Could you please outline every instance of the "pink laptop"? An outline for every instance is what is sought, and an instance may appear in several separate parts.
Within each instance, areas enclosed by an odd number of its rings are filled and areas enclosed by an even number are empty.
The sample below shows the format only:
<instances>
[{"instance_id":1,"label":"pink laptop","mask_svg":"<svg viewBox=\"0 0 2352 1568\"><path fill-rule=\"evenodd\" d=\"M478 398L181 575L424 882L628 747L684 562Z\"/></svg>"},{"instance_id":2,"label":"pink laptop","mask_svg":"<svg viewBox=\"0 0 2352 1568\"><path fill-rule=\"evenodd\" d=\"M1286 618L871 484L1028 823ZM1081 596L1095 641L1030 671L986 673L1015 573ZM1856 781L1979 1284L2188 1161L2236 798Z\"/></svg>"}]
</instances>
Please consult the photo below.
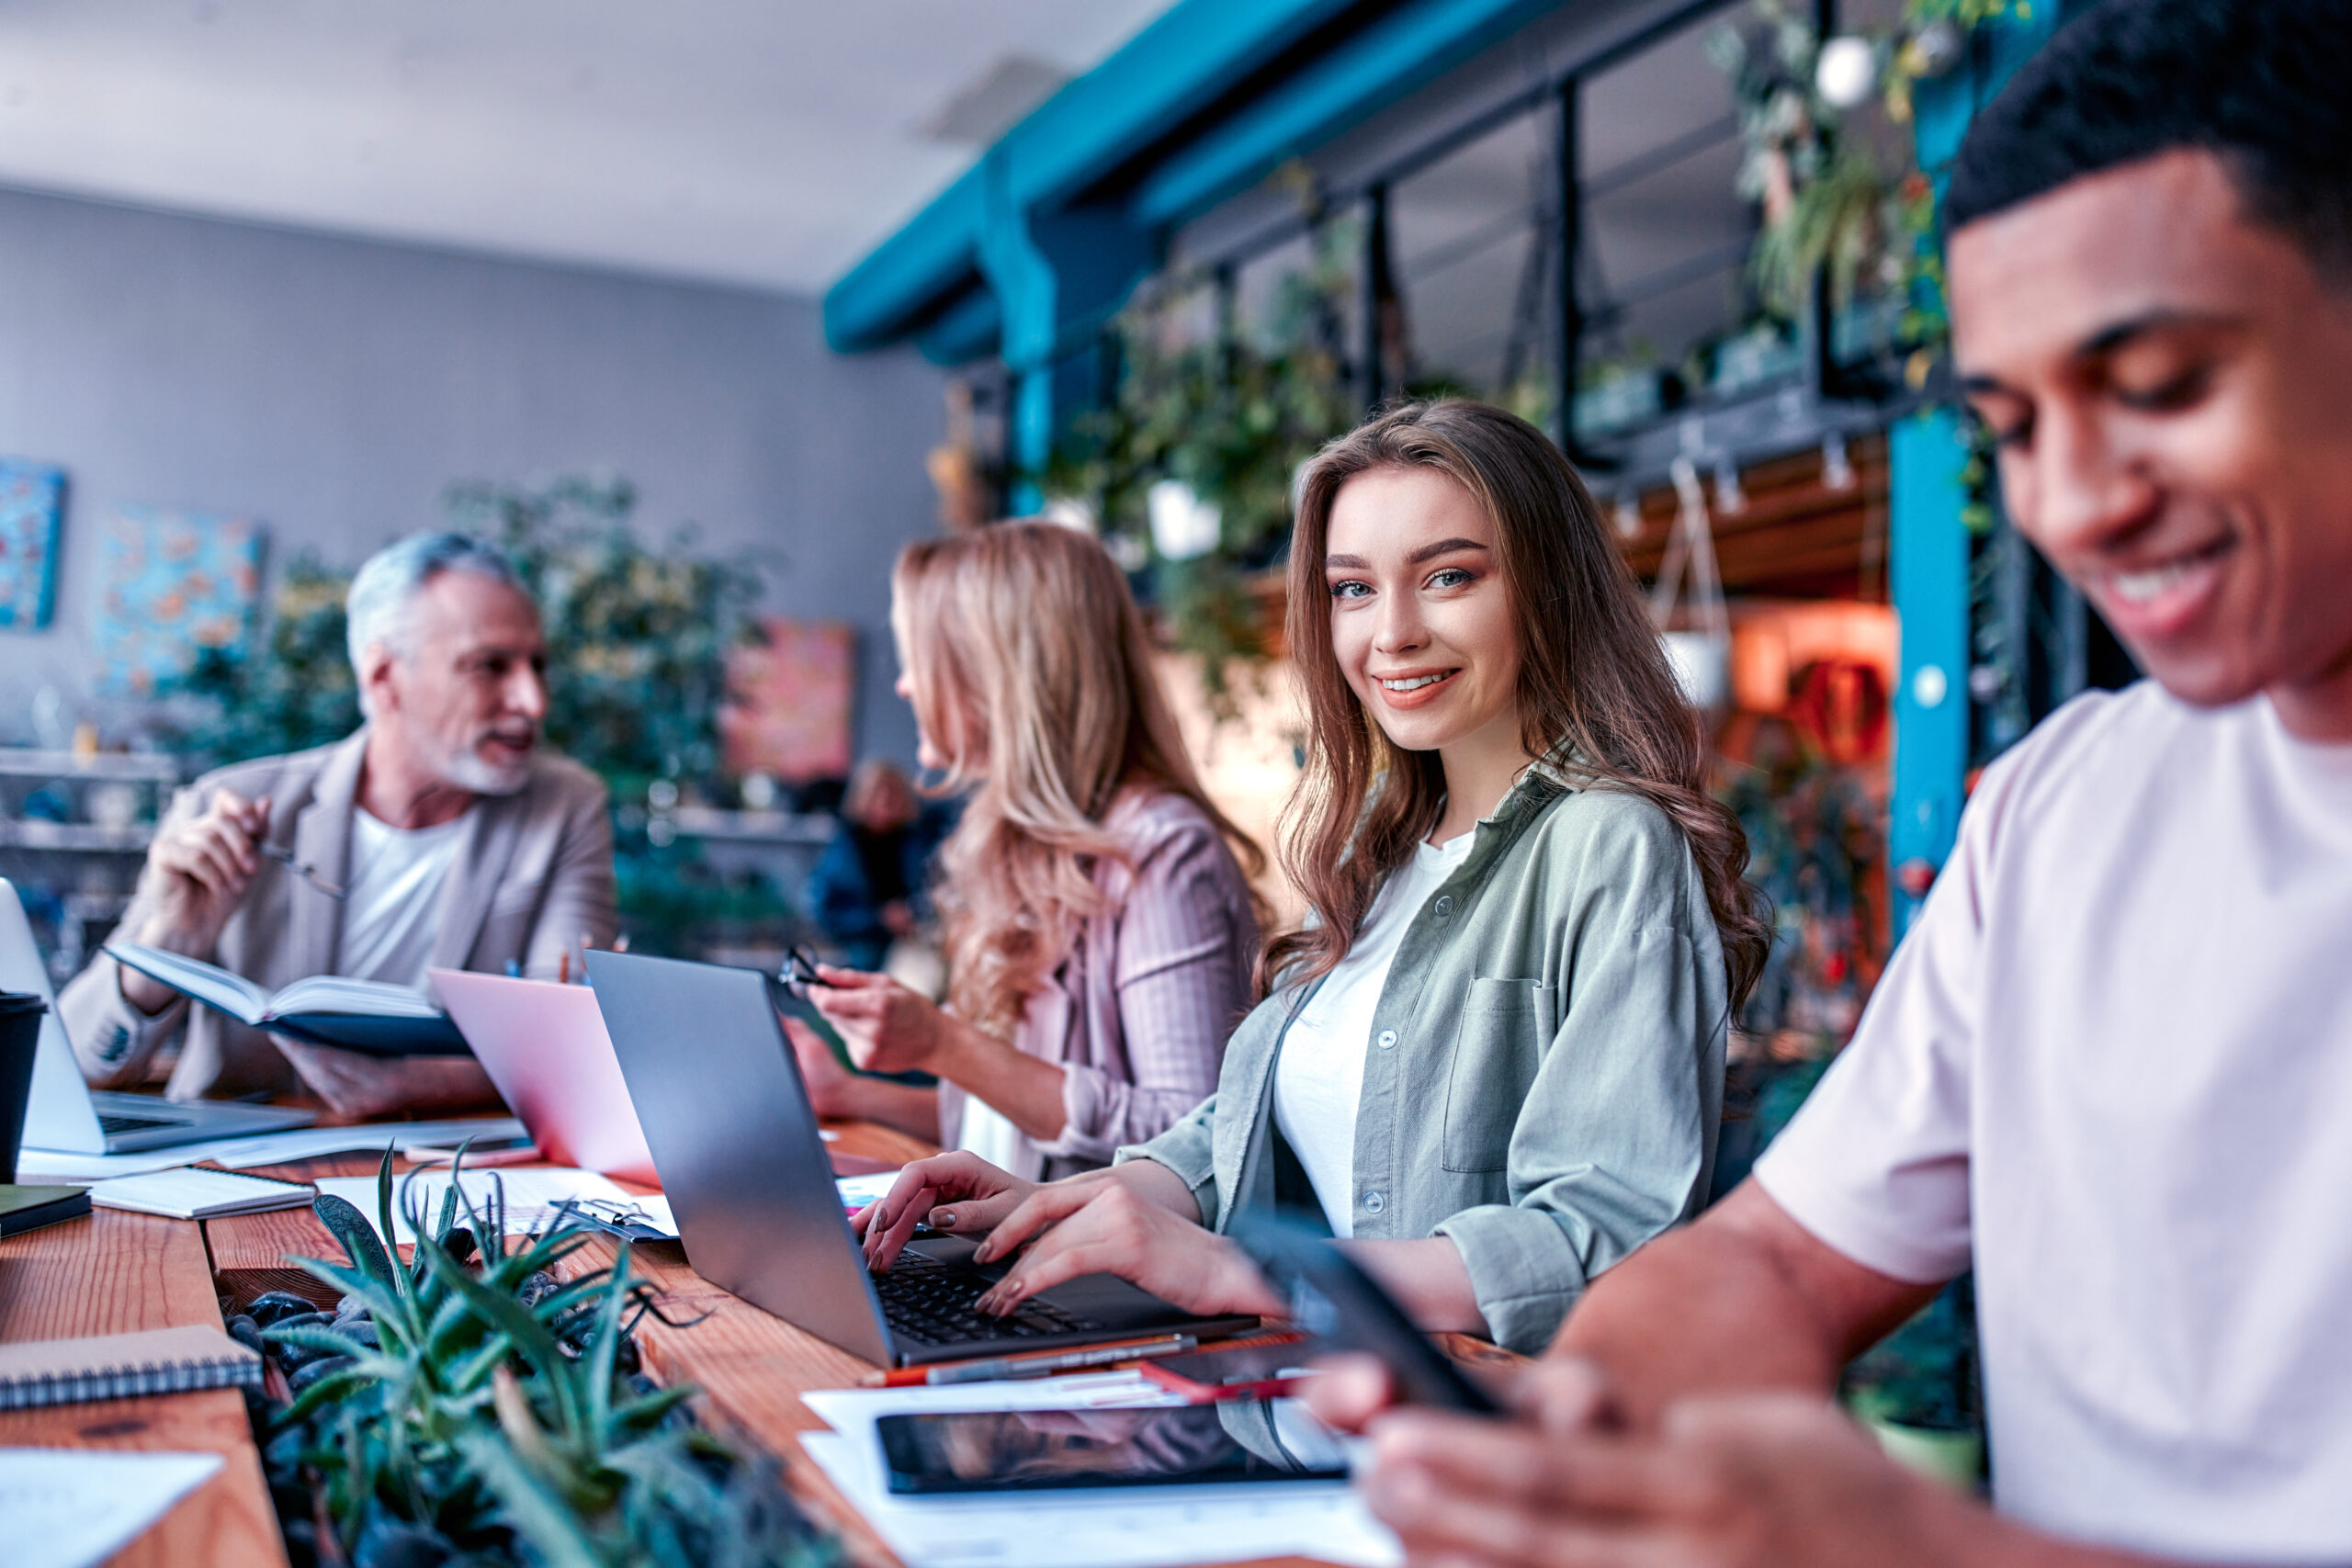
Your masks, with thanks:
<instances>
[{"instance_id":1,"label":"pink laptop","mask_svg":"<svg viewBox=\"0 0 2352 1568\"><path fill-rule=\"evenodd\" d=\"M549 1161L657 1186L660 1182L592 987L433 967L428 973L436 995L502 1096Z\"/></svg>"}]
</instances>

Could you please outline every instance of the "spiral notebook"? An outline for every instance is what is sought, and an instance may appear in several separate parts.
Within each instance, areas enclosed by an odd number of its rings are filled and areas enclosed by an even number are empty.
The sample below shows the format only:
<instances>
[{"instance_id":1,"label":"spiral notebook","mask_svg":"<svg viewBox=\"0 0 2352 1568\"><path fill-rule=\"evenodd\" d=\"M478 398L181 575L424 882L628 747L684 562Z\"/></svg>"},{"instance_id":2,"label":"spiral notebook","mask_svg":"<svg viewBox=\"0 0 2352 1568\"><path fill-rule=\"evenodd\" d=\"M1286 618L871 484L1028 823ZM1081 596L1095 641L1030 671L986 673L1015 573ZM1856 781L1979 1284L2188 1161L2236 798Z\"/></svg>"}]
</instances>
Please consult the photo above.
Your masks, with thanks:
<instances>
[{"instance_id":1,"label":"spiral notebook","mask_svg":"<svg viewBox=\"0 0 2352 1568\"><path fill-rule=\"evenodd\" d=\"M188 1325L123 1335L0 1344L0 1412L80 1402L236 1387L259 1388L264 1374L261 1358L212 1327Z\"/></svg>"},{"instance_id":2,"label":"spiral notebook","mask_svg":"<svg viewBox=\"0 0 2352 1568\"><path fill-rule=\"evenodd\" d=\"M289 1182L237 1172L195 1168L185 1168L100 1180L90 1189L89 1199L96 1205L182 1219L206 1219L308 1204L316 1195L316 1189L309 1182Z\"/></svg>"}]
</instances>

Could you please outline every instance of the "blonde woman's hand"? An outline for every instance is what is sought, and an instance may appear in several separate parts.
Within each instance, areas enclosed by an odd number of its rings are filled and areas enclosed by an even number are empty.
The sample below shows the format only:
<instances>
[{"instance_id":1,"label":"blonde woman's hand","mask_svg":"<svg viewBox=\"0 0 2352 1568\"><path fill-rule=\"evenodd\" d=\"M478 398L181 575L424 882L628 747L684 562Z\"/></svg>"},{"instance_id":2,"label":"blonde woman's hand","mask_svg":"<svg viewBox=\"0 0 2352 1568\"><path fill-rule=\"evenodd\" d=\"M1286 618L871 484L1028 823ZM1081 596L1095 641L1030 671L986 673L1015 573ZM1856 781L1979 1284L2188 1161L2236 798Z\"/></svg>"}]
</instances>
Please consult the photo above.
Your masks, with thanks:
<instances>
[{"instance_id":1,"label":"blonde woman's hand","mask_svg":"<svg viewBox=\"0 0 2352 1568\"><path fill-rule=\"evenodd\" d=\"M842 1066L831 1049L816 1032L799 1020L779 1014L779 1018L792 1045L813 1111L821 1118L848 1118L859 1114L853 1098L857 1080Z\"/></svg>"},{"instance_id":2,"label":"blonde woman's hand","mask_svg":"<svg viewBox=\"0 0 2352 1568\"><path fill-rule=\"evenodd\" d=\"M940 1062L951 1039L948 1020L934 1003L888 976L819 965L820 984L808 988L808 998L842 1035L854 1063L861 1070L876 1073L940 1072Z\"/></svg>"},{"instance_id":3,"label":"blonde woman's hand","mask_svg":"<svg viewBox=\"0 0 2352 1568\"><path fill-rule=\"evenodd\" d=\"M936 1230L960 1235L982 1235L1038 1186L1014 1177L967 1151L954 1151L906 1165L888 1193L853 1216L852 1227L863 1235L868 1266L876 1270L888 1270L915 1227L927 1224Z\"/></svg>"}]
</instances>

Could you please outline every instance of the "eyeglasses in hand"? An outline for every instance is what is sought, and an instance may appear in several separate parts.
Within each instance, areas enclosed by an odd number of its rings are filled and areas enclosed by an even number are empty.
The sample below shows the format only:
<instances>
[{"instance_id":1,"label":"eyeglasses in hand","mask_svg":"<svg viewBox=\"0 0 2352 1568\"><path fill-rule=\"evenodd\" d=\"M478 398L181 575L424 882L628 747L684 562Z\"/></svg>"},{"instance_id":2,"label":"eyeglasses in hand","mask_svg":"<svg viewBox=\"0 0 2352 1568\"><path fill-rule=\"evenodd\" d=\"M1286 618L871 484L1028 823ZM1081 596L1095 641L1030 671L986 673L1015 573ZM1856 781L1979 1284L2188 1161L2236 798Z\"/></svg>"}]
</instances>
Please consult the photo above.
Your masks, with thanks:
<instances>
[{"instance_id":1,"label":"eyeglasses in hand","mask_svg":"<svg viewBox=\"0 0 2352 1568\"><path fill-rule=\"evenodd\" d=\"M812 949L805 944L795 944L788 951L776 977L794 997L805 999L809 987L821 987L825 985L819 973L819 961Z\"/></svg>"}]
</instances>

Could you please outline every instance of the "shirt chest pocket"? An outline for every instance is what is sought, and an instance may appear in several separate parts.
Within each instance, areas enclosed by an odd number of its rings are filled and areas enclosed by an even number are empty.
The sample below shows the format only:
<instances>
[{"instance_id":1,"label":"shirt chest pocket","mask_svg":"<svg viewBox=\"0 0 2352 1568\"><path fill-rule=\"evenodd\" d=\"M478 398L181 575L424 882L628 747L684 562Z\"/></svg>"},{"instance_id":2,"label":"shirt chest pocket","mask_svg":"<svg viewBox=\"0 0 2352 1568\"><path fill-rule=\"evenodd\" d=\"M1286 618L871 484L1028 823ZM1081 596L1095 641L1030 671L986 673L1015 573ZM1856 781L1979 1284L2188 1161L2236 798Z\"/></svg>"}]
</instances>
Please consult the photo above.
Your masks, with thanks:
<instances>
[{"instance_id":1,"label":"shirt chest pocket","mask_svg":"<svg viewBox=\"0 0 2352 1568\"><path fill-rule=\"evenodd\" d=\"M1555 1024L1560 991L1530 979L1474 978L1464 1005L1448 1070L1442 1156L1443 1169L1457 1172L1489 1172L1506 1170L1511 1136Z\"/></svg>"}]
</instances>

